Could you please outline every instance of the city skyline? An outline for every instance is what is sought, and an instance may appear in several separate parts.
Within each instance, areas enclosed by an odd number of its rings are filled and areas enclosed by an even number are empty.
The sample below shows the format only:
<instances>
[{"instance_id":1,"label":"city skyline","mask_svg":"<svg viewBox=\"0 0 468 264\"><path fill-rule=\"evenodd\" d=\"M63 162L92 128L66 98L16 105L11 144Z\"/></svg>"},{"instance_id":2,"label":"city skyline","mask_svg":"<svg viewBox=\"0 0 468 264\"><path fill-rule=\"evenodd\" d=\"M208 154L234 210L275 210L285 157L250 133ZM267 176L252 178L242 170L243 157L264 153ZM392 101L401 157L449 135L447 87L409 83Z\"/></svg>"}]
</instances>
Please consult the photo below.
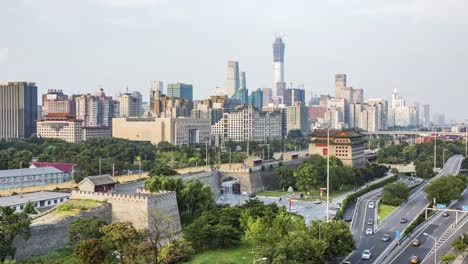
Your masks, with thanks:
<instances>
[{"instance_id":1,"label":"city skyline","mask_svg":"<svg viewBox=\"0 0 468 264\"><path fill-rule=\"evenodd\" d=\"M50 0L39 3L24 1L6 2L8 27L1 27L0 33L11 41L2 44L0 48L0 81L35 81L39 88L38 93L43 94L49 89L62 89L66 94L93 92L103 87L108 95L114 96L127 88L141 92L144 98L149 98L148 80L162 80L166 83L177 82L193 84L197 99L206 98L216 86L224 86L226 75L225 65L228 60L238 60L248 75L248 86L251 90L265 87L272 88L271 45L276 31L280 31L288 48L285 69L286 83L304 84L305 88L315 94L333 94L333 79L335 73L347 73L355 87L365 89L367 98L383 97L389 100L393 89L398 89L410 104L414 101L431 105L432 111L446 113L446 119L466 120L468 115L468 109L455 109L450 106L463 104L463 88L460 84L466 72L463 62L468 58L467 39L461 34L468 24L468 19L463 16L468 6L461 1L449 1L443 5L431 0L424 5L416 1L412 1L374 5L369 2L360 3L339 1L318 4L311 10L305 1L298 1L296 5L281 5L275 1L252 3L241 0L231 12L214 1L205 1L200 11L187 12L195 2L182 5L167 1L89 1L66 5ZM221 25L215 25L214 19L225 14L236 22L222 21ZM78 13L70 17L71 10L87 10L93 8L86 19ZM170 31L164 29L170 16L178 17ZM14 17L20 12L30 16L30 20L21 21ZM250 27L246 21L258 15L256 27ZM25 40L30 38L40 40L31 45ZM214 17L204 17L214 10L218 10ZM266 12L254 12L255 7L262 7ZM294 16L280 17L282 13L294 13ZM323 14L334 12L334 16L327 18ZM394 11L390 15L386 9Z\"/></svg>"}]
</instances>

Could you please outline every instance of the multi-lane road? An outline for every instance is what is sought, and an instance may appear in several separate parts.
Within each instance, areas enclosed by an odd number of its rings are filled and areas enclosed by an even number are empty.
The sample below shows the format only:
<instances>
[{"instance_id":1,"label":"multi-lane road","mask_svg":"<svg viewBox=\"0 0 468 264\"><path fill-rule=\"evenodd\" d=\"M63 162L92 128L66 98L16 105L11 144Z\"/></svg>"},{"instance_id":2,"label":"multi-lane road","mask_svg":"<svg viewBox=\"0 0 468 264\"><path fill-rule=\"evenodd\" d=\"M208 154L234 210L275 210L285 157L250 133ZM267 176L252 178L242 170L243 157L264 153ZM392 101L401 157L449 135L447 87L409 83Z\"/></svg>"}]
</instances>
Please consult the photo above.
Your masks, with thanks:
<instances>
[{"instance_id":1,"label":"multi-lane road","mask_svg":"<svg viewBox=\"0 0 468 264\"><path fill-rule=\"evenodd\" d=\"M397 231L402 235L404 230L419 214L426 207L429 201L421 187L411 195L408 201L395 210L392 214L386 218L379 227L367 224L367 219L372 217L375 220L377 208L369 208L368 203L370 201L376 202L379 198L377 193L371 193L363 197L357 206L356 215L352 221L356 222L352 224L354 236L357 248L348 259L352 263L371 263L376 261L381 253L384 252L391 243L396 243L395 238ZM444 167L436 177L451 174L458 174L463 158L462 156L454 156L447 161ZM367 249L371 251L371 260L362 260L362 252ZM374 235L366 235L365 231L367 227L375 229ZM381 240L384 234L390 234L391 240L387 242ZM408 218L408 223L399 223L402 218ZM408 262L407 258L402 264Z\"/></svg>"},{"instance_id":2,"label":"multi-lane road","mask_svg":"<svg viewBox=\"0 0 468 264\"><path fill-rule=\"evenodd\" d=\"M413 256L418 257L422 263L434 263L434 255L429 253L431 253L434 246L434 240L423 234L425 233L435 237L438 242L438 248L446 243L450 245L450 243L447 243L458 228L461 228L466 220L464 217L467 212L449 212L449 217L444 217L440 211L437 215L430 219L423 228L418 229L416 234L412 235L409 239L407 239L393 251L397 252L384 262L386 263L398 264L407 262ZM460 199L449 208L454 209L467 205L468 199L468 192L465 192L461 199ZM419 246L412 246L412 242L416 239L422 244ZM456 219L456 214L458 214L458 225L455 225ZM439 256L443 255L443 250L439 250L438 255Z\"/></svg>"}]
</instances>

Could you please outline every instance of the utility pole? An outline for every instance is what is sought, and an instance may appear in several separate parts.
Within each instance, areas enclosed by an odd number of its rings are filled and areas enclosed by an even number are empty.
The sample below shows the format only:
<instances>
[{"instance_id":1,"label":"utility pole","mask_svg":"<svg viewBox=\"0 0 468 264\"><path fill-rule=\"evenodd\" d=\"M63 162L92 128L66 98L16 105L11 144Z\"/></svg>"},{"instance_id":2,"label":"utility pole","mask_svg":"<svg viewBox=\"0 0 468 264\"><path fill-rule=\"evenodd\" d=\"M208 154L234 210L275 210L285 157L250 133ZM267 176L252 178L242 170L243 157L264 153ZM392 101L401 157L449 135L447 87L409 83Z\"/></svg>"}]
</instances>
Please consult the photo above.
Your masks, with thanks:
<instances>
[{"instance_id":1,"label":"utility pole","mask_svg":"<svg viewBox=\"0 0 468 264\"><path fill-rule=\"evenodd\" d=\"M115 180L115 163L113 163L112 166L112 176Z\"/></svg>"},{"instance_id":2,"label":"utility pole","mask_svg":"<svg viewBox=\"0 0 468 264\"><path fill-rule=\"evenodd\" d=\"M101 175L101 157L99 157L99 175Z\"/></svg>"},{"instance_id":3,"label":"utility pole","mask_svg":"<svg viewBox=\"0 0 468 264\"><path fill-rule=\"evenodd\" d=\"M208 142L206 142L205 146L206 144L206 158L205 159L206 163L206 167L208 167Z\"/></svg>"},{"instance_id":4,"label":"utility pole","mask_svg":"<svg viewBox=\"0 0 468 264\"><path fill-rule=\"evenodd\" d=\"M437 160L436 156L437 150L437 134L435 134L434 143L434 173L436 170L436 164Z\"/></svg>"},{"instance_id":5,"label":"utility pole","mask_svg":"<svg viewBox=\"0 0 468 264\"><path fill-rule=\"evenodd\" d=\"M327 201L326 218L328 222L329 220L329 178L330 170L329 166L330 160L330 129L328 126L327 131Z\"/></svg>"},{"instance_id":6,"label":"utility pole","mask_svg":"<svg viewBox=\"0 0 468 264\"><path fill-rule=\"evenodd\" d=\"M465 128L465 135L466 133L465 138L465 156L468 157L468 125L466 125Z\"/></svg>"},{"instance_id":7,"label":"utility pole","mask_svg":"<svg viewBox=\"0 0 468 264\"><path fill-rule=\"evenodd\" d=\"M20 189L20 193L22 196L23 192L23 178L22 167L22 163L20 160L20 184L21 182Z\"/></svg>"}]
</instances>

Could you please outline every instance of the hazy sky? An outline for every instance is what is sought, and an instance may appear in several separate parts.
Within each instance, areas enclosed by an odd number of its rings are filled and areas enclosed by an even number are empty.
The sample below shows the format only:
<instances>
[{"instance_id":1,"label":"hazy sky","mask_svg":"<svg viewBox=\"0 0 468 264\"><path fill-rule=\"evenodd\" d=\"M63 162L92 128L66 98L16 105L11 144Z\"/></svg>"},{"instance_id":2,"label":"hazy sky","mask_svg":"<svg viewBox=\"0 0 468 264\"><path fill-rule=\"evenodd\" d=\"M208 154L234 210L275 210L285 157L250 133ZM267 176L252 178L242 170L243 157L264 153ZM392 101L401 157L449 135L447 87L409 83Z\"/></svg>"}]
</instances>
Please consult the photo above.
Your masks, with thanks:
<instances>
[{"instance_id":1,"label":"hazy sky","mask_svg":"<svg viewBox=\"0 0 468 264\"><path fill-rule=\"evenodd\" d=\"M394 87L410 102L417 101L431 104L432 110L446 113L451 118L468 119L468 87L465 83L468 76L468 0L325 0L150 0L0 0L0 80L10 81L15 80L36 81L42 92L48 89L63 89L65 93L92 92L102 86L108 94L113 95L126 89L141 91L147 101L150 80L193 83L195 98L207 97L216 86L224 86L228 60L239 60L241 71L246 71L248 88L271 87L273 80L272 47L275 31L285 35L285 78L288 83L303 84L307 90L316 94L333 92L334 73L348 73L348 85L365 89L365 97L384 97L389 99Z\"/></svg>"}]
</instances>

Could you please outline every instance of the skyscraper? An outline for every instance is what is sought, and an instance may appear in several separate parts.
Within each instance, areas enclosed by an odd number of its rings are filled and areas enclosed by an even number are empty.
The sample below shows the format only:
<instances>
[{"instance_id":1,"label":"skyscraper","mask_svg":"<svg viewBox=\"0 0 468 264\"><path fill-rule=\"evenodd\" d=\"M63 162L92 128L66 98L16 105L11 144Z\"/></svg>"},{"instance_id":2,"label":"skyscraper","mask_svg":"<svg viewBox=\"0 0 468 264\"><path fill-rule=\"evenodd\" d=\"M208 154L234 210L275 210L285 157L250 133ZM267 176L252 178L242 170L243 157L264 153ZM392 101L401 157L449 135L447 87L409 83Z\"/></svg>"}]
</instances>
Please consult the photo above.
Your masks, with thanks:
<instances>
[{"instance_id":1,"label":"skyscraper","mask_svg":"<svg viewBox=\"0 0 468 264\"><path fill-rule=\"evenodd\" d=\"M253 91L249 97L249 104L253 105L256 108L260 110L262 110L263 106L263 101L264 101L263 97L263 93L262 89L258 88L257 90Z\"/></svg>"},{"instance_id":2,"label":"skyscraper","mask_svg":"<svg viewBox=\"0 0 468 264\"><path fill-rule=\"evenodd\" d=\"M240 89L247 89L246 80L246 76L245 72L241 72L240 75Z\"/></svg>"},{"instance_id":3,"label":"skyscraper","mask_svg":"<svg viewBox=\"0 0 468 264\"><path fill-rule=\"evenodd\" d=\"M76 110L76 118L83 121L83 127L110 127L112 124L112 119L114 115L114 102L110 96L106 96L102 88L93 95L87 94L79 95L75 96Z\"/></svg>"},{"instance_id":4,"label":"skyscraper","mask_svg":"<svg viewBox=\"0 0 468 264\"><path fill-rule=\"evenodd\" d=\"M163 94L163 82L161 81L151 81L150 84L150 97L149 108L150 110L154 109L154 101L155 99L159 99L160 95Z\"/></svg>"},{"instance_id":5,"label":"skyscraper","mask_svg":"<svg viewBox=\"0 0 468 264\"><path fill-rule=\"evenodd\" d=\"M29 137L36 133L37 103L37 87L35 83L31 82L9 82L5 83L0 83L0 139L20 138Z\"/></svg>"},{"instance_id":6,"label":"skyscraper","mask_svg":"<svg viewBox=\"0 0 468 264\"><path fill-rule=\"evenodd\" d=\"M142 115L142 97L140 93L138 92L133 92L131 93L126 93L120 94L118 99L119 101L119 110L120 114L119 117L137 117Z\"/></svg>"},{"instance_id":7,"label":"skyscraper","mask_svg":"<svg viewBox=\"0 0 468 264\"><path fill-rule=\"evenodd\" d=\"M175 83L173 84L168 84L167 87L167 92L166 96L168 97L185 99L189 100L193 100L193 87L191 84Z\"/></svg>"},{"instance_id":8,"label":"skyscraper","mask_svg":"<svg viewBox=\"0 0 468 264\"><path fill-rule=\"evenodd\" d=\"M262 89L263 93L263 106L268 106L268 104L272 102L272 89L270 88L264 88Z\"/></svg>"},{"instance_id":9,"label":"skyscraper","mask_svg":"<svg viewBox=\"0 0 468 264\"><path fill-rule=\"evenodd\" d=\"M286 89L284 95L284 99L283 103L287 106L293 106L295 102L299 102L303 105L305 106L305 90L296 88L292 88L290 89Z\"/></svg>"},{"instance_id":10,"label":"skyscraper","mask_svg":"<svg viewBox=\"0 0 468 264\"><path fill-rule=\"evenodd\" d=\"M226 82L225 93L230 97L234 95L240 87L239 62L235 61L228 61L228 67L227 78Z\"/></svg>"},{"instance_id":11,"label":"skyscraper","mask_svg":"<svg viewBox=\"0 0 468 264\"><path fill-rule=\"evenodd\" d=\"M282 99L286 85L284 79L284 57L285 45L283 41L281 36L276 36L275 42L273 44L273 50L274 76L273 93L273 97L278 97Z\"/></svg>"},{"instance_id":12,"label":"skyscraper","mask_svg":"<svg viewBox=\"0 0 468 264\"><path fill-rule=\"evenodd\" d=\"M63 90L57 90L49 89L47 93L42 95L42 116L46 116L50 113L74 113L75 109L74 108L74 103L69 99L67 95L63 94Z\"/></svg>"}]
</instances>

